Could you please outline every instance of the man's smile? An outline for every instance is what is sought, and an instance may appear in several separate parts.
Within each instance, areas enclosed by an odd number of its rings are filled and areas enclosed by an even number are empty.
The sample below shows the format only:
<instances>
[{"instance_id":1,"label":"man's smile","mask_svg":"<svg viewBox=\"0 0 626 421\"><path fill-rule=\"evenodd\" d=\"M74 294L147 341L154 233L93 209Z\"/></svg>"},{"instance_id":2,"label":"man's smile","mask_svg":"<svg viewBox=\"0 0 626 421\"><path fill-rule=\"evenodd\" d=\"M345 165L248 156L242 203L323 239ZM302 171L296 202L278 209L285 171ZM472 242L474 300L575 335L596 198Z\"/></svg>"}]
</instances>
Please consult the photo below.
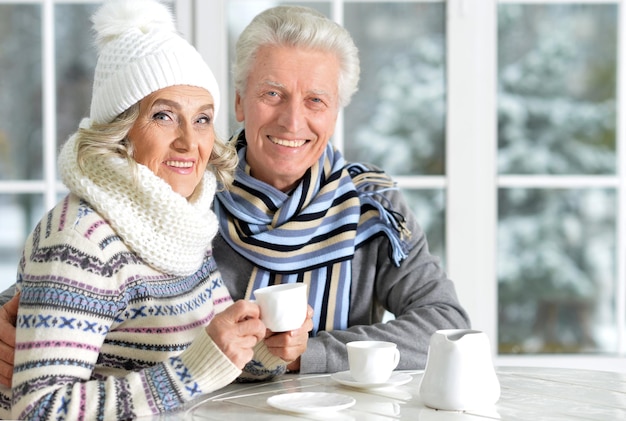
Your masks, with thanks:
<instances>
[{"instance_id":1,"label":"man's smile","mask_svg":"<svg viewBox=\"0 0 626 421\"><path fill-rule=\"evenodd\" d=\"M283 146L295 148L303 146L307 141L306 139L294 140L282 139L271 136L268 136L268 138L272 143Z\"/></svg>"}]
</instances>

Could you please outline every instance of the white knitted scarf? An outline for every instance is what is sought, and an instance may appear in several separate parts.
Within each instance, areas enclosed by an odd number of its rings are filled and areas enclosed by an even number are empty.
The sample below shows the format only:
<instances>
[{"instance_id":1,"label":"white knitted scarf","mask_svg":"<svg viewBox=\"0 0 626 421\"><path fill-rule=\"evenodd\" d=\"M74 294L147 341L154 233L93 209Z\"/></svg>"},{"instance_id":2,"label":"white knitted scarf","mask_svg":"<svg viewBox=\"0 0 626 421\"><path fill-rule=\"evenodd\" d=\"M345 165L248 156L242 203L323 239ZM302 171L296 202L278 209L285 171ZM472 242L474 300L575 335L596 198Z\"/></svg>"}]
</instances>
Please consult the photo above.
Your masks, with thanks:
<instances>
[{"instance_id":1,"label":"white knitted scarf","mask_svg":"<svg viewBox=\"0 0 626 421\"><path fill-rule=\"evenodd\" d=\"M124 158L93 159L86 163L84 172L77 166L76 133L64 145L59 156L59 168L62 179L70 191L86 201L107 220L127 246L151 266L162 272L179 276L191 275L199 268L218 228L217 219L211 209L216 187L216 178L210 171L206 171L202 181L189 200L172 190L170 186L145 166L138 164L138 186L134 183L128 162Z\"/></svg>"}]
</instances>

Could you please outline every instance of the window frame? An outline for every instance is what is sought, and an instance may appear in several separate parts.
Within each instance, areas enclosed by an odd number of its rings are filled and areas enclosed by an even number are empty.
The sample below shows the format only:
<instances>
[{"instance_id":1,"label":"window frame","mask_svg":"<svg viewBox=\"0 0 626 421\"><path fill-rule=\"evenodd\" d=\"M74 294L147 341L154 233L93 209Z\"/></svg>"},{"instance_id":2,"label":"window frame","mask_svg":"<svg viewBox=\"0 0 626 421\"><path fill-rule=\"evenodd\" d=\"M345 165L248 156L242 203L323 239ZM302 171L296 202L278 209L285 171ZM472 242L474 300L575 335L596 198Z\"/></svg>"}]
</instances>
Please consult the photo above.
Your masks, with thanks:
<instances>
[{"instance_id":1,"label":"window frame","mask_svg":"<svg viewBox=\"0 0 626 421\"><path fill-rule=\"evenodd\" d=\"M447 0L420 0L446 3L447 81L446 158L447 173L443 176L405 176L396 178L400 187L415 189L446 189L446 252L447 272L455 283L460 300L470 314L474 328L485 331L489 336L497 364L508 365L563 366L579 368L589 367L626 372L626 258L618 259L615 306L619 344L617 355L497 355L497 283L496 262L498 217L497 212L498 188L509 187L571 188L588 187L607 187L616 189L618 199L617 242L617 256L626 256L626 128L626 106L618 107L617 136L617 171L615 176L535 176L497 175L497 117L495 112L497 99L497 5L508 3L609 3L619 5L618 82L617 103L626 105L626 14L623 10L626 0ZM99 3L95 0L0 0L0 3L38 3L42 5L43 120L44 180L0 180L0 194L43 194L45 208L51 208L65 188L57 179L56 160L57 148L55 110L54 5L60 3ZM174 0L179 31L195 45L213 70L219 85L225 87L229 85L227 22L227 0ZM331 18L342 24L344 4L355 0L307 0L331 3ZM228 137L228 112L221 112L216 123L219 136ZM343 112L338 119L334 142L339 149L343 149ZM233 98L228 98L223 88L222 110L231 110Z\"/></svg>"},{"instance_id":2,"label":"window frame","mask_svg":"<svg viewBox=\"0 0 626 421\"><path fill-rule=\"evenodd\" d=\"M497 100L497 6L502 3L582 3L564 0L448 0L446 6L447 111L446 128L446 174L442 176L413 176L396 177L399 187L415 189L446 189L446 252L447 272L455 283L460 300L471 316L473 328L485 331L490 338L497 363L505 365L537 365L605 368L614 371L618 360L626 373L626 259L619 259L616 305L619 341L618 355L609 357L577 355L497 355L497 279L496 262L498 219L497 213L498 189L505 187L611 187L617 189L619 208L617 225L618 255L623 256L626 251L626 155L624 126L618 123L618 172L616 176L502 176L497 174L497 117L495 112ZM202 15L208 31L197 25L196 39L211 40L226 46L226 31L225 0L216 0L210 5L200 1L198 17ZM220 86L228 86L227 52L219 49L221 55L209 57L211 50L207 45L197 44L213 68L217 70ZM618 62L622 63L626 54L626 20L620 12ZM343 24L343 5L354 0L319 0L331 3L331 19ZM343 147L343 112L333 139L339 150ZM626 92L623 83L618 83L617 103L626 103ZM621 11L624 0L582 0L583 3L618 3ZM619 121L626 121L626 107L619 107ZM620 66L619 80L624 82L626 66ZM219 124L226 128L226 117L222 115ZM231 106L227 97L225 107ZM445 0L424 0L440 2Z\"/></svg>"}]
</instances>

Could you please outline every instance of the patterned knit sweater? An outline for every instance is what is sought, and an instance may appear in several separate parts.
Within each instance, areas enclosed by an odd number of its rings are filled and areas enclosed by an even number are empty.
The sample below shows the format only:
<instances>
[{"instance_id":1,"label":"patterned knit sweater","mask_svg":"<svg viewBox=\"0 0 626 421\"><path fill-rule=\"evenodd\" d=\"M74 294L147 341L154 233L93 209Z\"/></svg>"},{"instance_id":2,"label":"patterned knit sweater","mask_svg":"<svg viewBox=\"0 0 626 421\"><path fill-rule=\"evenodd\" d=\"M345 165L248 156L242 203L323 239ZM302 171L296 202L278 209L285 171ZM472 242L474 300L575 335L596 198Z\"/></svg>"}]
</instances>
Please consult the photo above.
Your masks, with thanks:
<instances>
[{"instance_id":1,"label":"patterned knit sweater","mask_svg":"<svg viewBox=\"0 0 626 421\"><path fill-rule=\"evenodd\" d=\"M208 172L192 198L188 202L145 167L139 167L140 191L135 188L123 159L91 163L85 174L77 168L74 139L69 139L58 159L64 181L72 193L46 214L28 238L18 270L18 287L22 292L17 323L16 351L12 391L0 386L0 418L94 420L129 419L179 408L186 402L231 383L242 373L217 347L204 329L216 314L231 305L232 301L213 259L210 242L217 230L216 220L210 208L215 189L215 177ZM249 376L267 377L284 371L284 362L271 354L262 341L257 345Z\"/></svg>"}]
</instances>

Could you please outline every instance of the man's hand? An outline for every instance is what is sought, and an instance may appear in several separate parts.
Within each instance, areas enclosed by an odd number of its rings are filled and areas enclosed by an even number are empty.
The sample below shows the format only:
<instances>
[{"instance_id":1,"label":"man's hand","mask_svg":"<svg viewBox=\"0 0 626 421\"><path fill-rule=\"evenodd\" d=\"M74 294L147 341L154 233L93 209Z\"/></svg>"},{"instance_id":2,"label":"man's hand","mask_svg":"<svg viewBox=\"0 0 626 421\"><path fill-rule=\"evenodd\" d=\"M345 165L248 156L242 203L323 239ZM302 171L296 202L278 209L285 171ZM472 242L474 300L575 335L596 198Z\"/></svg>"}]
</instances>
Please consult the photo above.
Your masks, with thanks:
<instances>
[{"instance_id":1,"label":"man's hand","mask_svg":"<svg viewBox=\"0 0 626 421\"><path fill-rule=\"evenodd\" d=\"M266 337L265 342L268 348L272 353L288 363L287 368L291 371L298 371L300 368L300 357L306 349L308 340L308 332L312 331L313 325L312 319L313 315L313 310L309 305L307 311L307 316L303 324L299 329L286 332L276 333L269 331Z\"/></svg>"},{"instance_id":2,"label":"man's hand","mask_svg":"<svg viewBox=\"0 0 626 421\"><path fill-rule=\"evenodd\" d=\"M16 295L0 309L0 384L10 387L13 373L13 366L15 350L15 340L16 332L15 327L19 301L19 294Z\"/></svg>"},{"instance_id":3,"label":"man's hand","mask_svg":"<svg viewBox=\"0 0 626 421\"><path fill-rule=\"evenodd\" d=\"M239 369L243 369L245 365L252 359L254 353L253 348L257 343L263 339L266 331L265 325L260 320L260 311L258 305L249 301L239 300L224 311L217 314L206 328L207 334L212 338L214 342L220 349Z\"/></svg>"}]
</instances>

